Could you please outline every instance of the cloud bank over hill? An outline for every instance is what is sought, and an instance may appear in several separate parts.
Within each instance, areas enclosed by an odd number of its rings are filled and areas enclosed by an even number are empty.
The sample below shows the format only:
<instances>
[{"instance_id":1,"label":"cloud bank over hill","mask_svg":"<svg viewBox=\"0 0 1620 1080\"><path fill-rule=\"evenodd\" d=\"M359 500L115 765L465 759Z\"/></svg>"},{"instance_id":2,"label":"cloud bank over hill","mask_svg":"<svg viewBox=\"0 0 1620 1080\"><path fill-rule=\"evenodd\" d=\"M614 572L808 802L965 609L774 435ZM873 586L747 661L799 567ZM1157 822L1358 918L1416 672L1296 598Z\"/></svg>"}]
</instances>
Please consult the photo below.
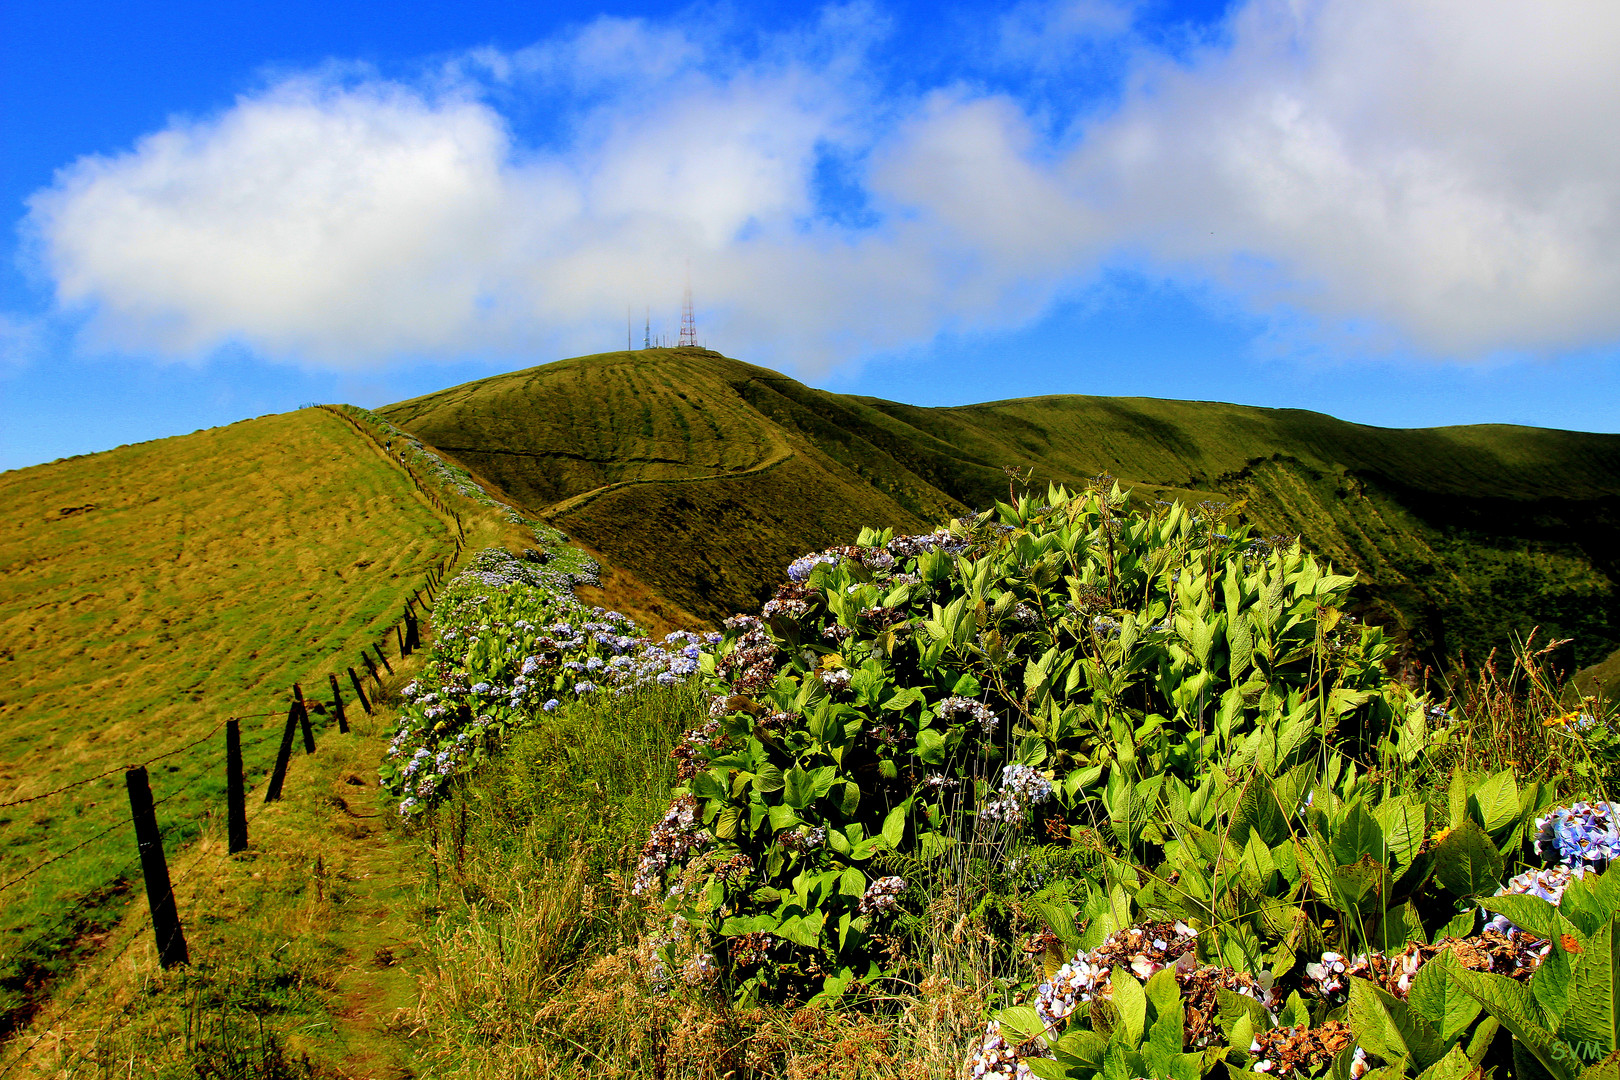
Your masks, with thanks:
<instances>
[{"instance_id":1,"label":"cloud bank over hill","mask_svg":"<svg viewBox=\"0 0 1620 1080\"><path fill-rule=\"evenodd\" d=\"M688 258L710 341L755 360L813 372L866 353L922 343L945 331L1020 327L1116 265L1210 289L1261 315L1428 356L1462 359L1577 349L1620 341L1620 65L1620 6L1598 2L1400 4L1381 0L1251 1L1236 8L1217 39L1166 52L1139 34L1130 8L1098 3L1021 5L958 73L914 80L884 59L885 21L867 7L828 8L813 27L744 46L725 29L605 18L522 51L454 55L407 81L344 65L277 79L212 117L176 119L121 155L79 159L33 197L24 227L64 310L89 312L93 337L108 347L187 358L230 344L323 367L364 368L402 357L603 349L630 306L672 309ZM1112 66L1107 90L1068 91L1076 72Z\"/></svg>"}]
</instances>

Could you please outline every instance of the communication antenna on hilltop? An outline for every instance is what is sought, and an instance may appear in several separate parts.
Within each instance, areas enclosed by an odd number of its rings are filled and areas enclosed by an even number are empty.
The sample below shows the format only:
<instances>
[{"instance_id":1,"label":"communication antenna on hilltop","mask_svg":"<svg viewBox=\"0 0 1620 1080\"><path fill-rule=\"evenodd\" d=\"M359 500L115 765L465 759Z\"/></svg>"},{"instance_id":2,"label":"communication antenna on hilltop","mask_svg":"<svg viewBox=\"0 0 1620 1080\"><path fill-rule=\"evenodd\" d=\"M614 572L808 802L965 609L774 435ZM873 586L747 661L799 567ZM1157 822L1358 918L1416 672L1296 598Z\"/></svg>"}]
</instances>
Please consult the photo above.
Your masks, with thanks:
<instances>
[{"instance_id":1,"label":"communication antenna on hilltop","mask_svg":"<svg viewBox=\"0 0 1620 1080\"><path fill-rule=\"evenodd\" d=\"M652 349L652 340L650 332L650 306L644 310L645 321L644 326L644 349Z\"/></svg>"},{"instance_id":2,"label":"communication antenna on hilltop","mask_svg":"<svg viewBox=\"0 0 1620 1080\"><path fill-rule=\"evenodd\" d=\"M697 343L690 276L690 261L688 259L682 318L681 332L679 342L680 347L696 347Z\"/></svg>"}]
</instances>

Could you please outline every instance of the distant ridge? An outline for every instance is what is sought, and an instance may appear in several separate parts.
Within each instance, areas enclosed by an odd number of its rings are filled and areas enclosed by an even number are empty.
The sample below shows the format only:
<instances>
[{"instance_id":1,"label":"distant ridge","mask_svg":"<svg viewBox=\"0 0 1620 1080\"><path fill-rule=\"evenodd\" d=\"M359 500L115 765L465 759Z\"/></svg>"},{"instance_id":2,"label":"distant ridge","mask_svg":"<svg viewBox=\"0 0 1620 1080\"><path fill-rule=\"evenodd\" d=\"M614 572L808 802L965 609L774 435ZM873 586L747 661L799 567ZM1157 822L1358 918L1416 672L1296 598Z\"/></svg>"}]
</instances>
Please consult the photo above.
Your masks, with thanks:
<instances>
[{"instance_id":1,"label":"distant ridge","mask_svg":"<svg viewBox=\"0 0 1620 1080\"><path fill-rule=\"evenodd\" d=\"M683 613L708 622L758 605L797 554L850 540L863 524L918 530L1008 494L1007 466L1034 469L1034 484L1082 485L1105 471L1155 497L1240 500L1248 517L1267 533L1296 534L1339 566L1364 575L1368 606L1399 625L1429 659L1462 651L1473 659L1540 624L1545 636L1575 637L1574 661L1594 664L1620 643L1620 436L1501 425L1396 430L1348 423L1322 414L1203 402L1059 395L932 409L816 390L778 373L700 349L655 349L580 357L464 384L379 410L640 578Z\"/></svg>"}]
</instances>

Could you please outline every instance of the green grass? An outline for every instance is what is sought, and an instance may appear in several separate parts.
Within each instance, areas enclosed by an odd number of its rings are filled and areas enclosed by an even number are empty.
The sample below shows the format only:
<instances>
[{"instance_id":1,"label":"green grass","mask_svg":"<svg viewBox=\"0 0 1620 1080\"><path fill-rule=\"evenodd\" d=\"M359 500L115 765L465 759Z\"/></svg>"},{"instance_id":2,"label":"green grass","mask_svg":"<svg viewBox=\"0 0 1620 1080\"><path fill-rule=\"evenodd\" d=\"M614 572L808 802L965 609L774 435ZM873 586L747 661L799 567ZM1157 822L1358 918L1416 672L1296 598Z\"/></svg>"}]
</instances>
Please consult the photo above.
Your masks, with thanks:
<instances>
[{"instance_id":1,"label":"green grass","mask_svg":"<svg viewBox=\"0 0 1620 1080\"><path fill-rule=\"evenodd\" d=\"M334 415L310 408L0 475L0 724L10 737L0 752L0 803L25 799L188 743L235 714L265 714L242 722L249 783L261 782L273 758L292 683L301 679L308 697L327 698L326 673L359 663L359 650L383 637L430 568L453 549L454 535L413 490L402 472ZM0 884L55 855L70 854L0 896L0 1027L22 1017L41 986L96 938L128 894L136 861L122 774L118 772L55 797L0 808ZM171 848L197 833L207 812L223 812L223 735L151 767L152 784Z\"/></svg>"},{"instance_id":2,"label":"green grass","mask_svg":"<svg viewBox=\"0 0 1620 1080\"><path fill-rule=\"evenodd\" d=\"M1082 484L1105 471L1149 496L1234 501L1263 531L1300 535L1308 547L1364 577L1366 614L1393 623L1429 663L1484 656L1541 626L1543 639L1573 637L1564 666L1596 664L1620 645L1620 437L1499 425L1405 430L1350 424L1317 413L1158 399L1053 396L932 409L818 391L777 373L700 350L651 350L577 358L474 382L385 408L381 413L496 482L519 503L555 522L692 619L708 622L758 606L790 560L806 551L849 541L864 523L913 531L1008 494L1007 467L1033 469L1034 483Z\"/></svg>"}]
</instances>

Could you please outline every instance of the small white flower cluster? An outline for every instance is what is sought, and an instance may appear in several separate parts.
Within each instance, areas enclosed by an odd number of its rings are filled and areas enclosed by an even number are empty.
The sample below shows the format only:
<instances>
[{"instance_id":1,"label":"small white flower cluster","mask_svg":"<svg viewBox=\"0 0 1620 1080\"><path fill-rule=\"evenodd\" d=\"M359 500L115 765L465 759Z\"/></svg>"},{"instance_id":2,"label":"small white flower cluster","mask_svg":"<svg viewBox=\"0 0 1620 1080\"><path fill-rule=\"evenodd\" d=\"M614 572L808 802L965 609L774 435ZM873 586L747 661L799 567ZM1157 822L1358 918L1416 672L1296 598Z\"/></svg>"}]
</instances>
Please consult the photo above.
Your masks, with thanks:
<instances>
[{"instance_id":1,"label":"small white flower cluster","mask_svg":"<svg viewBox=\"0 0 1620 1080\"><path fill-rule=\"evenodd\" d=\"M883 914L898 908L898 898L904 891L907 884L904 878L897 876L887 876L878 879L869 885L857 905L857 914Z\"/></svg>"},{"instance_id":2,"label":"small white flower cluster","mask_svg":"<svg viewBox=\"0 0 1620 1080\"><path fill-rule=\"evenodd\" d=\"M1004 767L1002 775L1002 790L988 801L980 810L980 818L999 823L1021 822L1026 809L1049 799L1054 794L1051 782L1029 766L1016 764Z\"/></svg>"},{"instance_id":3,"label":"small white flower cluster","mask_svg":"<svg viewBox=\"0 0 1620 1080\"><path fill-rule=\"evenodd\" d=\"M953 695L944 699L936 704L933 709L936 716L948 722L956 717L965 715L978 724L982 732L988 736L995 732L998 722L992 710L982 702L960 696Z\"/></svg>"},{"instance_id":4,"label":"small white flower cluster","mask_svg":"<svg viewBox=\"0 0 1620 1080\"><path fill-rule=\"evenodd\" d=\"M788 850L803 852L819 848L826 842L827 828L821 825L813 826L801 825L794 829L779 833L776 838L777 844Z\"/></svg>"},{"instance_id":5,"label":"small white flower cluster","mask_svg":"<svg viewBox=\"0 0 1620 1080\"><path fill-rule=\"evenodd\" d=\"M1116 961L1124 958L1130 971L1143 980L1191 953L1197 934L1183 922L1178 921L1171 925L1145 924L1127 928L1112 935L1100 946L1088 952L1079 952L1038 987L1034 1008L1055 1035L1080 1003L1111 995L1110 981Z\"/></svg>"},{"instance_id":6,"label":"small white flower cluster","mask_svg":"<svg viewBox=\"0 0 1620 1080\"><path fill-rule=\"evenodd\" d=\"M652 828L649 838L644 845L632 883L632 894L639 896L651 894L661 886L664 871L671 866L685 862L692 852L709 845L710 838L699 822L697 799L690 795L682 795L675 798L661 821Z\"/></svg>"},{"instance_id":7,"label":"small white flower cluster","mask_svg":"<svg viewBox=\"0 0 1620 1080\"><path fill-rule=\"evenodd\" d=\"M986 1080L1035 1080L1035 1075L1025 1060L1032 1057L1050 1057L1049 1053L1038 1044L1014 1047L1002 1036L1000 1022L992 1019L987 1025L984 1037L975 1048L968 1064L969 1076Z\"/></svg>"}]
</instances>

